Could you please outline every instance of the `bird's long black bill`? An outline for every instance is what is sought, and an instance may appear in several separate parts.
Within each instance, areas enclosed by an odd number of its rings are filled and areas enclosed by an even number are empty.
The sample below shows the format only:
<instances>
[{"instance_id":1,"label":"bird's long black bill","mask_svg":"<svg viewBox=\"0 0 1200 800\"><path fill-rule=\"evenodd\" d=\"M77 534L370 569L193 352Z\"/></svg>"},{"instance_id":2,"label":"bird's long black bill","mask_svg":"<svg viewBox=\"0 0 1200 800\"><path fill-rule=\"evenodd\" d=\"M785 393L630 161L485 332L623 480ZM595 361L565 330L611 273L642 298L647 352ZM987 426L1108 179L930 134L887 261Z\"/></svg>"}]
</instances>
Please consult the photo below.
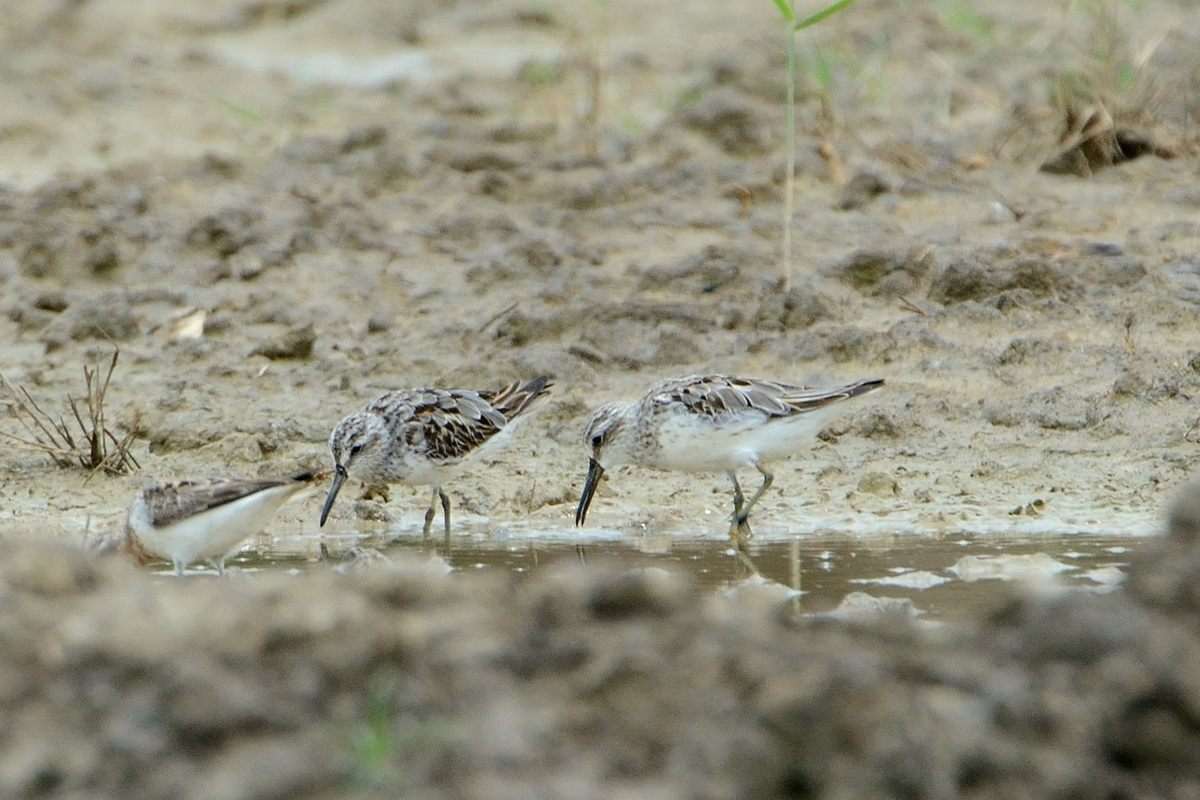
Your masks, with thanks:
<instances>
[{"instance_id":1,"label":"bird's long black bill","mask_svg":"<svg viewBox=\"0 0 1200 800\"><path fill-rule=\"evenodd\" d=\"M604 467L594 458L590 458L587 476L582 495L576 512L575 523L577 527L584 523L595 492L604 473Z\"/></svg>"},{"instance_id":2,"label":"bird's long black bill","mask_svg":"<svg viewBox=\"0 0 1200 800\"><path fill-rule=\"evenodd\" d=\"M334 477L321 512L320 521L320 526L323 527L329 515L338 493L343 483L348 476L346 469L339 464L335 471Z\"/></svg>"}]
</instances>

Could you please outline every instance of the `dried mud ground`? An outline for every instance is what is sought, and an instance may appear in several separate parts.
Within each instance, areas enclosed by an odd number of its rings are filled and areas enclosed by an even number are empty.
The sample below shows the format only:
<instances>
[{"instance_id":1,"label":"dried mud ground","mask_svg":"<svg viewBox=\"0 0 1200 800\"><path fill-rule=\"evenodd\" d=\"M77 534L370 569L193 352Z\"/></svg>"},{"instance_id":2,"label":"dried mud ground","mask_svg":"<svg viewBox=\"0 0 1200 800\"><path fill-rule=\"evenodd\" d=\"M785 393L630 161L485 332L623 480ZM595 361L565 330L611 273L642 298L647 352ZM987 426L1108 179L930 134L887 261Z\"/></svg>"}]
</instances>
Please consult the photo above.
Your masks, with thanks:
<instances>
[{"instance_id":1,"label":"dried mud ground","mask_svg":"<svg viewBox=\"0 0 1200 800\"><path fill-rule=\"evenodd\" d=\"M228 582L167 582L70 548L118 530L133 490L148 478L278 474L326 462L324 440L338 419L385 389L432 384L483 387L542 372L556 379L554 395L493 460L474 465L449 490L471 536L566 537L586 464L579 431L589 409L671 375L720 370L806 382L883 376L889 384L825 429L811 452L780 466L754 527L764 547L821 535L884 537L891 547L954 536L1132 536L1159 532L1163 507L1200 461L1200 172L1196 136L1200 46L1185 3L865 2L805 35L801 51L792 286L780 282L784 50L773 6L621 0L588 4L229 0L159 4L90 0L15 4L0 24L0 372L54 410L82 390L82 366L122 352L107 407L115 431L136 433L137 475L87 477L7 442L0 455L0 532L13 554L0 562L0 702L6 711L0 777L4 795L268 797L404 788L407 796L554 796L956 796L1192 796L1198 731L1192 555L1183 544L1156 567L1131 572L1129 591L1028 599L935 634L901 623L863 630L780 618L772 602L696 596L676 578L552 570L515 586L499 575L434 579L404 565L338 577L319 564L300 577L248 573ZM608 536L720 539L728 500L722 480L616 470L600 491L588 524ZM1079 176L1038 170L1059 153L1068 107L1094 112L1099 100L1117 128L1154 145L1142 157ZM345 496L329 524L332 534L406 535L419 525L425 496L398 487L388 503ZM261 559L317 555L316 500L289 505L255 546Z\"/></svg>"}]
</instances>

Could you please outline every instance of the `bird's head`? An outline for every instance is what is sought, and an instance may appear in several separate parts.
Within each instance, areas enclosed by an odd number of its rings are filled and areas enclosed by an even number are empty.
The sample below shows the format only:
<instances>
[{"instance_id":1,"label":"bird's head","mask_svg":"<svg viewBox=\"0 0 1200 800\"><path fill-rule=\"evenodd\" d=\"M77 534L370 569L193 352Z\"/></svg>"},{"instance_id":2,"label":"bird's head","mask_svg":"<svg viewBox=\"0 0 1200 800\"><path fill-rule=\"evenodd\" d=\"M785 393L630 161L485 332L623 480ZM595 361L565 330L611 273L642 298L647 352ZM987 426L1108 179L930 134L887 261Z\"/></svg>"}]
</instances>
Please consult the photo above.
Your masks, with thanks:
<instances>
[{"instance_id":1,"label":"bird's head","mask_svg":"<svg viewBox=\"0 0 1200 800\"><path fill-rule=\"evenodd\" d=\"M377 414L363 411L347 416L336 427L330 435L329 446L333 462L333 480L321 513L320 524L324 525L344 481L352 475L361 480L370 481L380 472L387 457L387 434L383 418Z\"/></svg>"},{"instance_id":2,"label":"bird's head","mask_svg":"<svg viewBox=\"0 0 1200 800\"><path fill-rule=\"evenodd\" d=\"M611 466L629 461L628 445L632 441L629 435L631 428L627 423L631 406L623 403L610 403L598 408L590 417L584 431L585 442L591 449L588 472L576 515L576 526L583 525L597 487L605 472L605 464Z\"/></svg>"}]
</instances>

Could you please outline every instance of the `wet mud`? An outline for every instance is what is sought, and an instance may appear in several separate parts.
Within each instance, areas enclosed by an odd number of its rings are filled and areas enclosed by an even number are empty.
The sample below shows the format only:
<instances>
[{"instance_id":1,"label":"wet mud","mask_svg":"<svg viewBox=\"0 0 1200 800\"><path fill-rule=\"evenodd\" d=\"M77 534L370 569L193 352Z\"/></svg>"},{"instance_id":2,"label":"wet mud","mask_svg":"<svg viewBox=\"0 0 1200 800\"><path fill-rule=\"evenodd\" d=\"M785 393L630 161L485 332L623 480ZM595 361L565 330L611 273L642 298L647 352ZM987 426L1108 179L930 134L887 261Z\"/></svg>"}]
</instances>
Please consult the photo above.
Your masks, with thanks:
<instances>
[{"instance_id":1,"label":"wet mud","mask_svg":"<svg viewBox=\"0 0 1200 800\"><path fill-rule=\"evenodd\" d=\"M813 383L878 375L889 383L829 426L811 452L780 466L756 527L766 535L917 530L1022 531L1011 510L1036 504L1045 531L1153 531L1162 502L1197 463L1197 207L1194 152L1178 124L1194 94L1161 92L1140 107L1147 132L1178 139L1175 158L1147 155L1080 178L1038 172L1039 158L1061 147L1051 65L1076 63L1102 17L1053 15L1031 2L977 27L943 11L924 11L885 40L871 40L887 9L859 9L815 34L806 58L825 58L829 72L803 68L792 289L780 290L781 63L770 15L729 21L724 3L696 3L683 35L654 9L532 13L521 3L491 3L486 11L419 2L387 9L368 2L174 4L145 14L111 0L58 9L24 6L7 21L7 35L43 34L12 53L10 95L56 77L56 102L17 103L0 155L8 166L0 201L0 345L5 375L55 411L80 388L80 366L123 350L108 402L115 427L137 432L138 477L87 481L21 448L5 453L2 530L40 529L72 534L117 523L136 483L150 477L284 474L325 461L324 440L338 419L385 389L428 384L486 386L545 372L558 382L550 404L496 461L478 465L451 490L458 505L498 526L520 520L555 528L567 522L586 464L577 439L588 410L601 401L634 396L662 376L716 370ZM627 530L693 528L727 504L721 480L632 473L614 475L600 493L594 523ZM1127 44L1164 30L1146 67L1160 86L1190 86L1195 48L1166 5L1147 14L1115 17ZM1024 24L1063 38L1062 54L1016 35ZM283 532L311 528L312 505L280 519ZM403 521L413 514L408 499L373 511ZM352 503L334 510L341 531L359 524ZM1010 70L981 69L1021 41ZM1140 93L1116 95L1132 109Z\"/></svg>"}]
</instances>

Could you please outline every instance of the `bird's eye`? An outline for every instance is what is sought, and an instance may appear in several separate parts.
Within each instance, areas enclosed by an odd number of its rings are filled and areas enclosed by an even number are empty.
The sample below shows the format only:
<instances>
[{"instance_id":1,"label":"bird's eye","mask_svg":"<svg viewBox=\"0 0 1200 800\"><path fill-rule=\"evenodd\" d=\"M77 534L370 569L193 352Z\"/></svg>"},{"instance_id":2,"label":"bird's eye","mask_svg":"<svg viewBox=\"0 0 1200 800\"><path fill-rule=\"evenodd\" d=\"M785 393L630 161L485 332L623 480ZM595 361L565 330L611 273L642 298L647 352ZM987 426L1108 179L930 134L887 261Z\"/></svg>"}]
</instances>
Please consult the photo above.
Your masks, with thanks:
<instances>
[{"instance_id":1,"label":"bird's eye","mask_svg":"<svg viewBox=\"0 0 1200 800\"><path fill-rule=\"evenodd\" d=\"M601 445L603 440L601 435L597 435L592 437L591 442L593 448L599 448Z\"/></svg>"},{"instance_id":2,"label":"bird's eye","mask_svg":"<svg viewBox=\"0 0 1200 800\"><path fill-rule=\"evenodd\" d=\"M351 458L355 457L362 450L363 444L356 444L351 447L349 453Z\"/></svg>"}]
</instances>

